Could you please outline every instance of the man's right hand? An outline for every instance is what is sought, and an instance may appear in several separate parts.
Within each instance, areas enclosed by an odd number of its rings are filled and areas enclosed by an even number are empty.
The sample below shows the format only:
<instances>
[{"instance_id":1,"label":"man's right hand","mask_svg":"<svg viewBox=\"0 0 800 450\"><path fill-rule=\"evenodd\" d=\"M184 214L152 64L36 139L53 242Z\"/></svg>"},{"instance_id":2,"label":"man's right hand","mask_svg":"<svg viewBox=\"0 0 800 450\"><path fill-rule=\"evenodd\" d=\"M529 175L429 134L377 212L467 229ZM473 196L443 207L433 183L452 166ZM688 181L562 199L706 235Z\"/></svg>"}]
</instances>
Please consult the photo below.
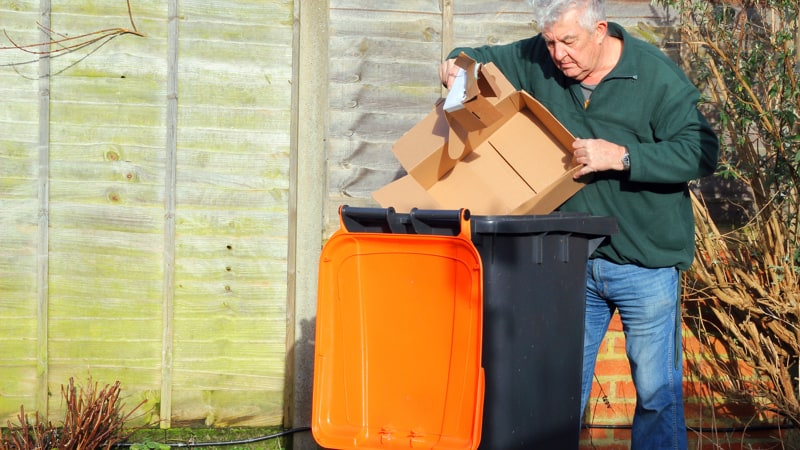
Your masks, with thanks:
<instances>
[{"instance_id":1,"label":"man's right hand","mask_svg":"<svg viewBox=\"0 0 800 450\"><path fill-rule=\"evenodd\" d=\"M450 88L458 73L460 68L455 64L455 58L451 58L441 63L439 70L441 81L443 86L449 89Z\"/></svg>"}]
</instances>

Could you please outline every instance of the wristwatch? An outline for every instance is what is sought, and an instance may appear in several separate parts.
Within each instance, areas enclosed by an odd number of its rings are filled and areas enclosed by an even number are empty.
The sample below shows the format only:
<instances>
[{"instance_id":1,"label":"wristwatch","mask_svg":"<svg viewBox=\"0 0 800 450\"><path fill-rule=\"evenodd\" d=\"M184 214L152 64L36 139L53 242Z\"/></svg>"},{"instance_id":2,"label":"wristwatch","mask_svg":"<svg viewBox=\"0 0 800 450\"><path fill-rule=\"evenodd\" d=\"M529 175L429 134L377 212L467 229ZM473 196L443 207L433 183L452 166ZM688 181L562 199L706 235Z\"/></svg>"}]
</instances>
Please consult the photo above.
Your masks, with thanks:
<instances>
[{"instance_id":1,"label":"wristwatch","mask_svg":"<svg viewBox=\"0 0 800 450\"><path fill-rule=\"evenodd\" d=\"M625 152L622 157L621 160L623 166L623 170L625 171L629 171L630 169L630 155L626 148Z\"/></svg>"}]
</instances>

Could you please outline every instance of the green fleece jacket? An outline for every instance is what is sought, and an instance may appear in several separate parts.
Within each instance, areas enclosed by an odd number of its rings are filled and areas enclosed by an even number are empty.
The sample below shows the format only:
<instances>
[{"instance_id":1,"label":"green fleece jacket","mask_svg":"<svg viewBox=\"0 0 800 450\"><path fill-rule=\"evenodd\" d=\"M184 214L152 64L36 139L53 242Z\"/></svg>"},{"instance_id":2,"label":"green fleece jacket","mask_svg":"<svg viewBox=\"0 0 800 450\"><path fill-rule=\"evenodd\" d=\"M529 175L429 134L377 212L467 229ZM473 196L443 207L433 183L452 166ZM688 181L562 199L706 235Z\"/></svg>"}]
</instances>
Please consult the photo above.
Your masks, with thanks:
<instances>
[{"instance_id":1,"label":"green fleece jacket","mask_svg":"<svg viewBox=\"0 0 800 450\"><path fill-rule=\"evenodd\" d=\"M675 267L683 270L690 266L694 255L694 222L687 182L713 173L717 163L719 144L717 137L697 107L699 93L680 68L657 48L631 36L619 24L609 23L608 34L624 41L622 56L615 67L596 88L586 109L580 83L563 75L554 65L541 35L505 45L453 49L450 58L462 51L481 63L493 62L516 88L527 91L545 105L574 136L581 138L600 138L626 147L630 154L630 172L612 171L596 173L588 184L559 208L563 211L585 212L597 216L611 216L617 218L619 230L591 255L622 264L634 264L648 268Z\"/></svg>"}]
</instances>

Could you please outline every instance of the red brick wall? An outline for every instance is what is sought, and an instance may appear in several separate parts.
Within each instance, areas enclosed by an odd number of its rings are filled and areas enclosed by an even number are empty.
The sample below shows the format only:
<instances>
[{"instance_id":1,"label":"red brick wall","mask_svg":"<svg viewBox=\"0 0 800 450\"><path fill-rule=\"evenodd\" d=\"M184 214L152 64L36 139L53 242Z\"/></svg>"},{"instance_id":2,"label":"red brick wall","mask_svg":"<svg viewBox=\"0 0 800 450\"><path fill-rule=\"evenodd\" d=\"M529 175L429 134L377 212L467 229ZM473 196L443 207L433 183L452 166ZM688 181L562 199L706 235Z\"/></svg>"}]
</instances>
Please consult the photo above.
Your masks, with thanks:
<instances>
[{"instance_id":1,"label":"red brick wall","mask_svg":"<svg viewBox=\"0 0 800 450\"><path fill-rule=\"evenodd\" d=\"M691 449L784 449L781 443L785 438L785 431L766 428L771 426L771 419L758 416L752 407L737 406L726 402L722 395L714 391L708 384L703 382L701 349L689 326L684 326L684 398L687 426L693 430L687 432ZM619 317L615 315L610 325L608 333L599 351L593 386L586 419L589 428L582 430L580 449L623 450L629 449L630 427L635 406L635 390L630 380L630 370L625 354L625 341ZM750 429L744 433L736 431L746 426Z\"/></svg>"}]
</instances>

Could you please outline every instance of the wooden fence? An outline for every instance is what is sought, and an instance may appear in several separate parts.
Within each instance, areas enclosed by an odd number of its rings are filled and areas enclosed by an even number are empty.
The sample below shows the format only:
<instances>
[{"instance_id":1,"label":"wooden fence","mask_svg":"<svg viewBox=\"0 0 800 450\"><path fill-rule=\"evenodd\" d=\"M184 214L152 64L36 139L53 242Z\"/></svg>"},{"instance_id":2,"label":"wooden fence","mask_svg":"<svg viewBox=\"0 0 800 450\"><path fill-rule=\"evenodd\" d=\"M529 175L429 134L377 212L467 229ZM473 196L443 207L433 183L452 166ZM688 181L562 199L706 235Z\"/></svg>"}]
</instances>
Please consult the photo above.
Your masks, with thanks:
<instances>
[{"instance_id":1,"label":"wooden fence","mask_svg":"<svg viewBox=\"0 0 800 450\"><path fill-rule=\"evenodd\" d=\"M142 420L159 422L162 427L185 425L212 426L308 425L310 410L317 258L324 239L337 227L339 205L372 206L371 192L397 177L401 169L390 152L391 145L429 111L441 94L437 65L452 47L509 42L535 33L526 0L441 0L265 0L0 0L0 173L0 424L13 417L21 405L58 419L60 386L71 378L108 383L119 380L129 405L147 399ZM661 43L670 17L646 0L608 1L608 17L653 42Z\"/></svg>"},{"instance_id":2,"label":"wooden fence","mask_svg":"<svg viewBox=\"0 0 800 450\"><path fill-rule=\"evenodd\" d=\"M161 424L264 425L281 423L285 372L289 172L294 36L293 1L130 0L130 15L125 1L5 1L1 1L0 93L4 101L0 121L0 319L0 422L5 423L20 407L58 415L60 386L71 378L109 383L119 379L129 406L147 398L144 420L161 420ZM118 32L88 33L121 28L140 34Z\"/></svg>"}]
</instances>

